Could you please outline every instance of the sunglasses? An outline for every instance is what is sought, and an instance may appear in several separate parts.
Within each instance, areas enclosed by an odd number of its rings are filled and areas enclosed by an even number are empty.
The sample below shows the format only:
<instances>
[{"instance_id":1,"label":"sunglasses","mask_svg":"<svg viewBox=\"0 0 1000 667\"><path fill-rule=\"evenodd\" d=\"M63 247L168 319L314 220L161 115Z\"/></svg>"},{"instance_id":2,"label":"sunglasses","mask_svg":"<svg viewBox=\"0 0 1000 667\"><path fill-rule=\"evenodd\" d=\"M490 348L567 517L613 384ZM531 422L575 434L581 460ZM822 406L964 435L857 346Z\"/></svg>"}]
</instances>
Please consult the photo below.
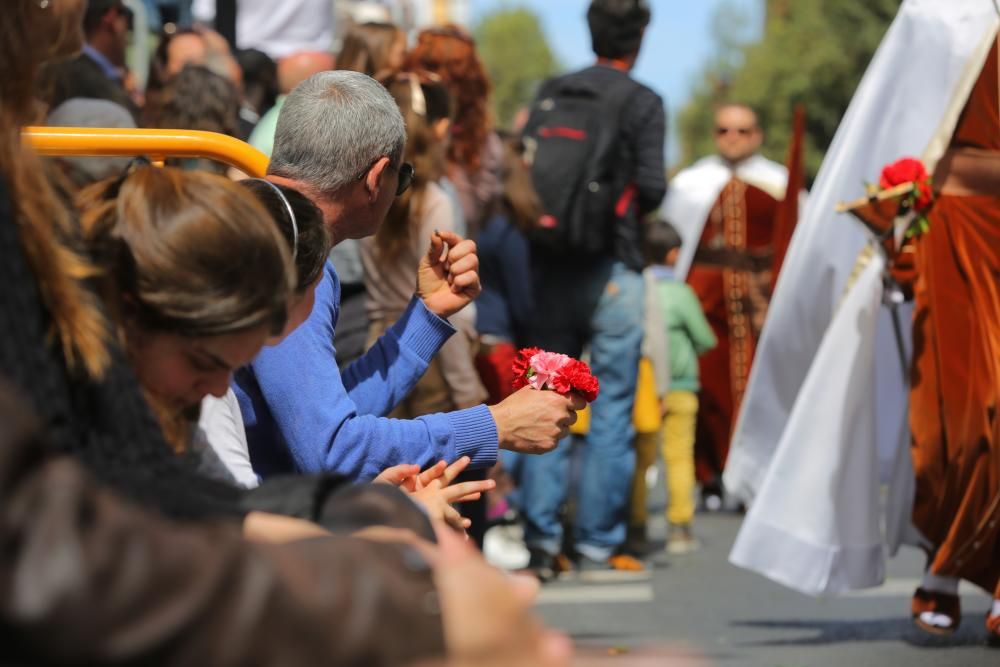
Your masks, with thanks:
<instances>
[{"instance_id":1,"label":"sunglasses","mask_svg":"<svg viewBox=\"0 0 1000 667\"><path fill-rule=\"evenodd\" d=\"M755 128L738 128L716 127L716 134L719 136L724 136L731 133L737 133L742 136L749 136L754 132Z\"/></svg>"},{"instance_id":2,"label":"sunglasses","mask_svg":"<svg viewBox=\"0 0 1000 667\"><path fill-rule=\"evenodd\" d=\"M399 197L411 187L415 174L415 169L413 165L409 163L404 163L397 168L389 164L389 168L398 172L398 182L396 191L394 196ZM357 181L363 180L375 163L373 163L357 177Z\"/></svg>"}]
</instances>

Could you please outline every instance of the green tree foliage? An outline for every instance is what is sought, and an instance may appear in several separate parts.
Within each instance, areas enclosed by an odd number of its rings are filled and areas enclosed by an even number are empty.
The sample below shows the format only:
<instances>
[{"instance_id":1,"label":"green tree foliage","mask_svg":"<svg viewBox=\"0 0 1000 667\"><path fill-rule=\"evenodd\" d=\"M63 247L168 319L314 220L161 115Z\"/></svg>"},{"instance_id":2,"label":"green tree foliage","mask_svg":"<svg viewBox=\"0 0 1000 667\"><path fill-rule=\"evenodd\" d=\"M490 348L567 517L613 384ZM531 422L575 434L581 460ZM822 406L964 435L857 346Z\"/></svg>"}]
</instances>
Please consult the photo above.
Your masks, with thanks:
<instances>
[{"instance_id":1,"label":"green tree foliage","mask_svg":"<svg viewBox=\"0 0 1000 667\"><path fill-rule=\"evenodd\" d=\"M531 102L540 83L559 72L562 68L551 51L537 15L524 7L503 7L485 16L475 30L477 48L491 77L494 86L493 99L493 110L499 126L508 127L518 110Z\"/></svg>"},{"instance_id":2,"label":"green tree foliage","mask_svg":"<svg viewBox=\"0 0 1000 667\"><path fill-rule=\"evenodd\" d=\"M764 155L785 162L795 104L804 103L807 112L806 163L809 180L813 178L861 78L900 4L900 0L769 0L763 40L752 43L736 44L733 38L746 23L746 17L723 5L716 19L717 57L705 67L704 74L689 103L681 110L678 121L683 165L713 151L713 109L719 102L734 101L748 104L758 111L765 134Z\"/></svg>"}]
</instances>

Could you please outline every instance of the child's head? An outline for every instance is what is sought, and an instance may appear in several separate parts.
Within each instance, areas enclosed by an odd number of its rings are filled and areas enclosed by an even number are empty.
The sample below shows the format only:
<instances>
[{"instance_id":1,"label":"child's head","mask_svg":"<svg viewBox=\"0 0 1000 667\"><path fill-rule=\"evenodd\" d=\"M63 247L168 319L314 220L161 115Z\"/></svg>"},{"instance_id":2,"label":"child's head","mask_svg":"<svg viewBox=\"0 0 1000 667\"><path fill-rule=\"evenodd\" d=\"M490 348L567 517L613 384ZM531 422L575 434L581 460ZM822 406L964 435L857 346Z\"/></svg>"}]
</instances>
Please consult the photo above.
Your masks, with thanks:
<instances>
[{"instance_id":1,"label":"child's head","mask_svg":"<svg viewBox=\"0 0 1000 667\"><path fill-rule=\"evenodd\" d=\"M647 223L644 238L644 251L647 263L651 265L663 265L671 267L676 264L682 242L681 238L674 226L665 220L658 219Z\"/></svg>"}]
</instances>

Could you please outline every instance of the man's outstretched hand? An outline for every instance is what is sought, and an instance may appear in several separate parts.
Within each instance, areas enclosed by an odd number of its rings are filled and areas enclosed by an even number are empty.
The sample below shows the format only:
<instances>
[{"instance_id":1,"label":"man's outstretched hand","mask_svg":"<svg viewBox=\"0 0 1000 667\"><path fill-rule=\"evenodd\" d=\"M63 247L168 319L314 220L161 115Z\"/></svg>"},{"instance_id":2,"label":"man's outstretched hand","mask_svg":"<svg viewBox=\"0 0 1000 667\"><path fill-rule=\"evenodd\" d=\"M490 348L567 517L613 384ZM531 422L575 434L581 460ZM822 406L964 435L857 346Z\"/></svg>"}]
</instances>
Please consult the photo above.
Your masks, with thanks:
<instances>
[{"instance_id":1,"label":"man's outstretched hand","mask_svg":"<svg viewBox=\"0 0 1000 667\"><path fill-rule=\"evenodd\" d=\"M417 277L417 294L429 310L440 317L447 318L461 310L479 295L481 288L478 271L479 265L475 242L466 240L451 232L436 232L432 235L429 249L420 262Z\"/></svg>"},{"instance_id":2,"label":"man's outstretched hand","mask_svg":"<svg viewBox=\"0 0 1000 667\"><path fill-rule=\"evenodd\" d=\"M585 399L577 393L571 392L567 395L524 387L490 408L496 424L500 447L523 453L536 454L545 453L555 448L560 440L568 435L570 426L577 421L577 410L582 410L586 405Z\"/></svg>"}]
</instances>

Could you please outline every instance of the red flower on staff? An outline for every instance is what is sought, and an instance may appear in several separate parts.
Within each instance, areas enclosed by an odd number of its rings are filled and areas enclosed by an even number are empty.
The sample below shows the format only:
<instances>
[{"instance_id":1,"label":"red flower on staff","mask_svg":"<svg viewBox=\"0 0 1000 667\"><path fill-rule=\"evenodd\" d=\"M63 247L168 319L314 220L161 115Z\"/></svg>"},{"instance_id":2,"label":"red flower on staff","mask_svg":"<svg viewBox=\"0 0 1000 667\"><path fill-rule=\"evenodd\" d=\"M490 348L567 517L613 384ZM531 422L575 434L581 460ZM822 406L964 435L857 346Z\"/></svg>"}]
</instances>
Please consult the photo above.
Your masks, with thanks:
<instances>
[{"instance_id":1,"label":"red flower on staff","mask_svg":"<svg viewBox=\"0 0 1000 667\"><path fill-rule=\"evenodd\" d=\"M881 188L885 189L909 182L915 185L913 208L918 212L926 211L933 202L933 193L929 176L922 162L914 158L903 158L884 167L882 171L879 184Z\"/></svg>"}]
</instances>

